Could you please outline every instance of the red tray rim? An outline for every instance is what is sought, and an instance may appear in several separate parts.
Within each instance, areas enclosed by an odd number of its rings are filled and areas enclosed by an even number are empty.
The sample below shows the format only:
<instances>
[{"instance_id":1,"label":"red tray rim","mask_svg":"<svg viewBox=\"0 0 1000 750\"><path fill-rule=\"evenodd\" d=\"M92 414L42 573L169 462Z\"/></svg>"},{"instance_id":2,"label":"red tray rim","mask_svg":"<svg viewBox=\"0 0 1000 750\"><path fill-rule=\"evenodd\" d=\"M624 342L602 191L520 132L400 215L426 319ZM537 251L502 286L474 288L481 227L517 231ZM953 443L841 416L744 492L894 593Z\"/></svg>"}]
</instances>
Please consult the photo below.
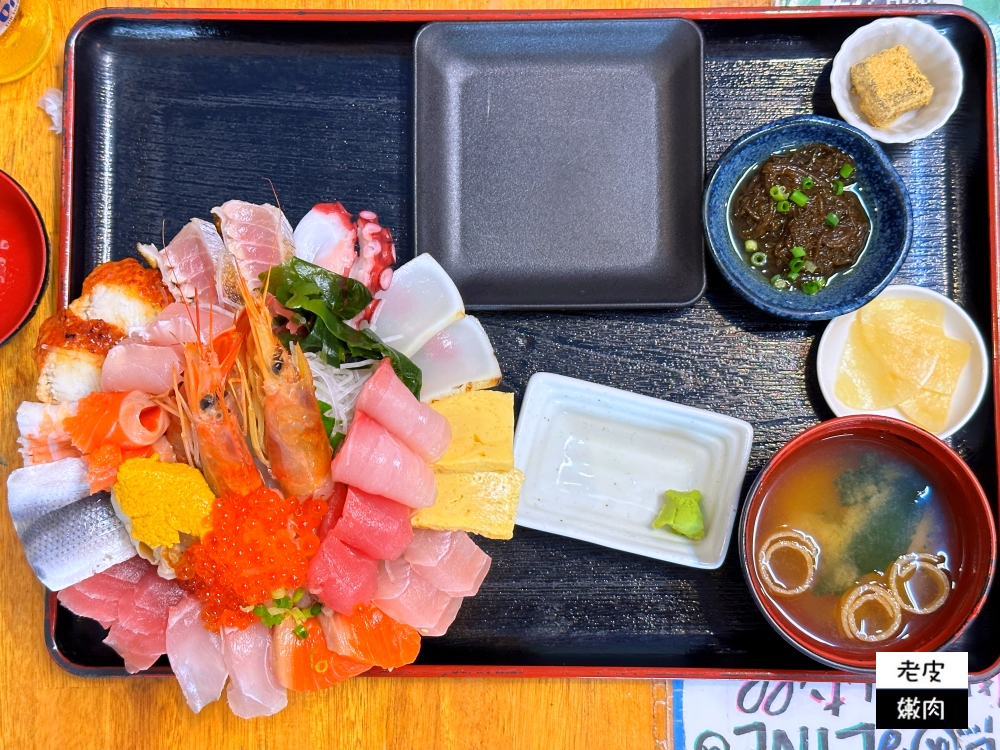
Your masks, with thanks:
<instances>
[{"instance_id":1,"label":"red tray rim","mask_svg":"<svg viewBox=\"0 0 1000 750\"><path fill-rule=\"evenodd\" d=\"M68 305L73 190L72 173L74 146L75 55L77 38L91 23L111 19L290 21L393 22L640 19L681 18L696 21L762 19L769 18L860 16L883 17L931 15L963 17L981 31L987 48L986 103L987 147L988 191L990 210L991 298L992 314L994 429L1000 434L1000 327L998 323L998 277L1000 273L1000 194L998 166L996 47L991 29L979 15L966 8L949 5L897 5L893 6L785 7L735 7L579 10L397 11L109 8L93 11L78 20L67 37L64 66L63 144L57 305L60 309ZM513 666L481 665L411 665L393 670L373 669L362 676L499 678L506 677L648 679L713 679L873 682L875 676L818 669L813 671L750 670L715 668L608 667L543 665ZM48 652L60 667L73 674L92 677L118 677L126 674L122 668L82 667L68 660L55 644L56 593L47 592L44 633ZM969 675L972 681L981 681L1000 673L1000 656L988 669ZM173 674L166 667L155 667L136 676L158 677ZM1000 463L1000 441L996 448Z\"/></svg>"}]
</instances>

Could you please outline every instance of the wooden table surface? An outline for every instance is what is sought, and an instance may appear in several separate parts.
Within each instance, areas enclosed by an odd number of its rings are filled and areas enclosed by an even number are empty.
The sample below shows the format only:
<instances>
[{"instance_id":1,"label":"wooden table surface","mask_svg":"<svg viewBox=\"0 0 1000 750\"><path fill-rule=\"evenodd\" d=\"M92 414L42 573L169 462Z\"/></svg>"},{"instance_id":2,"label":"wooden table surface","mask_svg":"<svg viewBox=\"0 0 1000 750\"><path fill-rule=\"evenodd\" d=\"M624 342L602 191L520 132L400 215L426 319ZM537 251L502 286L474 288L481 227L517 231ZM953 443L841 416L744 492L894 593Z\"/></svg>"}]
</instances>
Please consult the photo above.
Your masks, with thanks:
<instances>
[{"instance_id":1,"label":"wooden table surface","mask_svg":"<svg viewBox=\"0 0 1000 750\"><path fill-rule=\"evenodd\" d=\"M196 715L188 709L173 678L82 679L63 672L47 654L43 642L43 589L29 569L7 513L0 513L0 748L298 748L399 748L408 750L460 748L572 748L637 750L657 746L666 695L661 684L640 680L582 679L476 679L356 678L319 694L290 694L289 707L275 717L245 721L233 717L222 699ZM44 64L20 81L0 86L0 167L23 185L40 209L54 248L57 244L61 139L48 129L48 118L35 102L47 87L62 87L63 46L69 29L86 13L103 6L392 9L455 9L655 7L656 3L558 0L527 2L351 2L235 0L104 2L97 0L51 0L54 24L53 42ZM0 477L4 488L9 470L20 466L13 416L19 402L33 398L37 373L31 354L40 322L55 310L55 267L37 316L0 351ZM673 3L669 5L706 5L708 0ZM757 0L724 4L767 4Z\"/></svg>"}]
</instances>

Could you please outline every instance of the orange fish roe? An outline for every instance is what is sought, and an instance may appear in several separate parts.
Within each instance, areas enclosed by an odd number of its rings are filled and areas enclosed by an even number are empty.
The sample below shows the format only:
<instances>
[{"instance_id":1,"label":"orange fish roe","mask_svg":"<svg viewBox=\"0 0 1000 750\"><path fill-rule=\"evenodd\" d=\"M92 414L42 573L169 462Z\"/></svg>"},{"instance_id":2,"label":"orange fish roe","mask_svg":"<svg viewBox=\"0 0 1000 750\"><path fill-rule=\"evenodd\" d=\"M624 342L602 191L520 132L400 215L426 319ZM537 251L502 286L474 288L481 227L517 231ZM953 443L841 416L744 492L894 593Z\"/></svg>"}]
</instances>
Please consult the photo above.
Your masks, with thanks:
<instances>
[{"instance_id":1,"label":"orange fish roe","mask_svg":"<svg viewBox=\"0 0 1000 750\"><path fill-rule=\"evenodd\" d=\"M262 486L247 495L230 494L215 501L211 515L211 531L185 551L174 572L204 603L202 616L210 630L217 631L223 626L245 628L258 618L244 609L268 602L273 591L284 588L290 591L305 585L308 563L321 543L315 532L327 509L327 503L318 499L301 502L294 498L284 498L275 491Z\"/></svg>"}]
</instances>

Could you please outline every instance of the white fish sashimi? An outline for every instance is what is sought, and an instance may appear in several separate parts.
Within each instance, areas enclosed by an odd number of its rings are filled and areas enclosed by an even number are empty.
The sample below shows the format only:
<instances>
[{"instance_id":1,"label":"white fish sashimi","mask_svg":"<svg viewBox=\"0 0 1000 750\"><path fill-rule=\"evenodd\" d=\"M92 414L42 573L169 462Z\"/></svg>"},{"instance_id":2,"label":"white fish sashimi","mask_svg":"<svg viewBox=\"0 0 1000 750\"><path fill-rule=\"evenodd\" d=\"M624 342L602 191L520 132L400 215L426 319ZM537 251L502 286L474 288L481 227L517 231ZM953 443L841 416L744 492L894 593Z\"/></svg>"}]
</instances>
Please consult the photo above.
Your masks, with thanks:
<instances>
[{"instance_id":1,"label":"white fish sashimi","mask_svg":"<svg viewBox=\"0 0 1000 750\"><path fill-rule=\"evenodd\" d=\"M300 220L293 233L296 257L343 276L348 276L358 256L355 246L357 237L357 231L350 213L338 202L317 204Z\"/></svg>"},{"instance_id":2,"label":"white fish sashimi","mask_svg":"<svg viewBox=\"0 0 1000 750\"><path fill-rule=\"evenodd\" d=\"M23 535L33 523L44 516L85 498L91 494L87 479L88 465L83 458L66 458L58 461L27 466L12 471L7 480L7 497L8 509L18 535Z\"/></svg>"},{"instance_id":3,"label":"white fish sashimi","mask_svg":"<svg viewBox=\"0 0 1000 750\"><path fill-rule=\"evenodd\" d=\"M260 274L294 256L294 242L292 229L283 213L277 208L269 204L258 205L236 200L232 200L212 209L212 213L218 217L224 243L229 254L235 259L237 267L250 288L255 290L261 286Z\"/></svg>"},{"instance_id":4,"label":"white fish sashimi","mask_svg":"<svg viewBox=\"0 0 1000 750\"><path fill-rule=\"evenodd\" d=\"M172 303L163 309L155 320L138 332L135 337L143 343L155 346L173 346L181 355L183 351L181 344L201 339L202 343L209 344L215 336L233 326L234 314L216 305L203 305L197 306L180 303Z\"/></svg>"},{"instance_id":5,"label":"white fish sashimi","mask_svg":"<svg viewBox=\"0 0 1000 750\"><path fill-rule=\"evenodd\" d=\"M227 701L234 714L245 719L275 714L287 705L287 692L279 683L271 665L271 631L260 622L256 622L245 629L223 628L222 633L225 665L230 676L230 683L227 689Z\"/></svg>"},{"instance_id":6,"label":"white fish sashimi","mask_svg":"<svg viewBox=\"0 0 1000 750\"><path fill-rule=\"evenodd\" d=\"M138 245L139 252L159 268L163 281L176 300L191 303L196 302L211 304L218 302L220 297L217 287L216 270L219 260L226 252L222 239L213 224L202 219L192 218L160 252L152 245Z\"/></svg>"},{"instance_id":7,"label":"white fish sashimi","mask_svg":"<svg viewBox=\"0 0 1000 750\"><path fill-rule=\"evenodd\" d=\"M111 349L106 357L101 376L101 388L106 392L140 391L152 394L161 394L171 390L183 370L183 363L180 355L171 347L149 345L127 339Z\"/></svg>"},{"instance_id":8,"label":"white fish sashimi","mask_svg":"<svg viewBox=\"0 0 1000 750\"><path fill-rule=\"evenodd\" d=\"M209 631L201 618L202 606L196 597L186 596L169 610L166 634L166 648L171 667L189 707L197 713L206 705L219 699L228 677L228 671L225 663L222 636Z\"/></svg>"},{"instance_id":9,"label":"white fish sashimi","mask_svg":"<svg viewBox=\"0 0 1000 750\"><path fill-rule=\"evenodd\" d=\"M400 267L394 274L389 289L381 293L381 303L376 310L371 327L373 333L406 356L412 356L431 338L465 314L464 305L457 287L437 261L428 254L422 254Z\"/></svg>"},{"instance_id":10,"label":"white fish sashimi","mask_svg":"<svg viewBox=\"0 0 1000 750\"><path fill-rule=\"evenodd\" d=\"M423 373L421 400L425 402L471 390L491 388L500 382L502 373L490 340L477 318L467 315L438 333L423 345L411 358Z\"/></svg>"},{"instance_id":11,"label":"white fish sashimi","mask_svg":"<svg viewBox=\"0 0 1000 750\"><path fill-rule=\"evenodd\" d=\"M42 583L51 590L59 590L76 584L115 565L136 556L128 532L116 515L106 493L98 493L49 513L31 523L20 537L30 566Z\"/></svg>"}]
</instances>

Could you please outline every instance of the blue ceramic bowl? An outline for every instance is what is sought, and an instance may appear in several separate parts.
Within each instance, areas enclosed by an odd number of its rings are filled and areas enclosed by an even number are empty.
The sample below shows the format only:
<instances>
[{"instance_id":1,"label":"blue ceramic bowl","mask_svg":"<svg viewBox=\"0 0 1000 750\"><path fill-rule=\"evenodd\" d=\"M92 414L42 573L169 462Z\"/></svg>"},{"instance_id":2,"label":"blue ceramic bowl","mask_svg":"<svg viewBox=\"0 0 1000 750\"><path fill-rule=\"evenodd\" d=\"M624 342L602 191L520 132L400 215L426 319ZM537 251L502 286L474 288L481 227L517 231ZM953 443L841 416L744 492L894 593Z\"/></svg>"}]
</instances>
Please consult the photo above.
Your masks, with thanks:
<instances>
[{"instance_id":1,"label":"blue ceramic bowl","mask_svg":"<svg viewBox=\"0 0 1000 750\"><path fill-rule=\"evenodd\" d=\"M863 132L841 121L815 115L802 115L780 119L746 134L733 143L718 161L704 192L703 223L710 252L725 277L744 298L759 308L777 316L801 320L827 320L858 309L874 298L892 279L902 264L911 243L912 229L912 209L905 186L882 149ZM810 296L795 289L782 291L772 287L764 277L748 263L741 248L734 246L730 228L731 201L736 189L746 175L761 164L773 153L818 142L829 144L850 155L857 166L857 180L871 217L872 231L866 250L850 272L839 275L829 286Z\"/></svg>"}]
</instances>

